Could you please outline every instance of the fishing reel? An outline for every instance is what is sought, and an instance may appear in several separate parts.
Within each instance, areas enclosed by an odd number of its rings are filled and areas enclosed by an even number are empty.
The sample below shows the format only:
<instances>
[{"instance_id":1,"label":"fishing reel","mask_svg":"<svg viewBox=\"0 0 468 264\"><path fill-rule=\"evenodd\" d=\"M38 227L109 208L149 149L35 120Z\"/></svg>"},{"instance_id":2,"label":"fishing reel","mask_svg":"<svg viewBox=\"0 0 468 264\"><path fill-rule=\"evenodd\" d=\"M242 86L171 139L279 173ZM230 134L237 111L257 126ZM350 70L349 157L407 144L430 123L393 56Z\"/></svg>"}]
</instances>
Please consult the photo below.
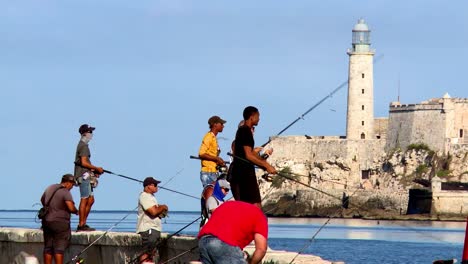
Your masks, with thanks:
<instances>
[{"instance_id":1,"label":"fishing reel","mask_svg":"<svg viewBox=\"0 0 468 264\"><path fill-rule=\"evenodd\" d=\"M261 177L268 182L272 182L274 178L271 174L267 173L266 173L261 176Z\"/></svg>"},{"instance_id":2,"label":"fishing reel","mask_svg":"<svg viewBox=\"0 0 468 264\"><path fill-rule=\"evenodd\" d=\"M165 210L158 215L158 216L160 219L164 218L168 216L168 212L169 211Z\"/></svg>"},{"instance_id":3,"label":"fishing reel","mask_svg":"<svg viewBox=\"0 0 468 264\"><path fill-rule=\"evenodd\" d=\"M84 264L85 262L84 258L74 258L73 260L72 258L73 264Z\"/></svg>"},{"instance_id":4,"label":"fishing reel","mask_svg":"<svg viewBox=\"0 0 468 264\"><path fill-rule=\"evenodd\" d=\"M229 168L225 165L217 165L216 168L217 170L220 174L227 173L228 169Z\"/></svg>"},{"instance_id":5,"label":"fishing reel","mask_svg":"<svg viewBox=\"0 0 468 264\"><path fill-rule=\"evenodd\" d=\"M217 165L216 168L218 172L218 177L216 178L221 179L223 178L224 180L227 176L228 172L228 167L225 165Z\"/></svg>"}]
</instances>

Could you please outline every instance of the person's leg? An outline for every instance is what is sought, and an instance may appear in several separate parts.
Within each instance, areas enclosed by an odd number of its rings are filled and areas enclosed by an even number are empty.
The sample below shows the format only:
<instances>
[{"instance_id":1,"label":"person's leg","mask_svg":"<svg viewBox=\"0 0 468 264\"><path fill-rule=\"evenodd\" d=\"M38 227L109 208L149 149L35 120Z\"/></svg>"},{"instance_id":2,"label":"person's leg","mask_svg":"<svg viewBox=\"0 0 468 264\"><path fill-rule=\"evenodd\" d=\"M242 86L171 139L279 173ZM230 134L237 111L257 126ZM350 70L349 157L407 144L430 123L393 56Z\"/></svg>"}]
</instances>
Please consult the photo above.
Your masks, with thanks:
<instances>
[{"instance_id":1,"label":"person's leg","mask_svg":"<svg viewBox=\"0 0 468 264\"><path fill-rule=\"evenodd\" d=\"M94 196L89 196L88 201L86 204L85 213L85 224L86 222L88 217L91 210L92 204L93 206L95 199L94 201Z\"/></svg>"},{"instance_id":2,"label":"person's leg","mask_svg":"<svg viewBox=\"0 0 468 264\"><path fill-rule=\"evenodd\" d=\"M50 223L44 221L42 222L43 234L44 243L43 256L43 260L45 264L52 264L53 256L53 236L52 232L53 232L49 227Z\"/></svg>"},{"instance_id":3,"label":"person's leg","mask_svg":"<svg viewBox=\"0 0 468 264\"><path fill-rule=\"evenodd\" d=\"M54 233L54 238L53 242L54 254L55 264L63 264L64 254L65 250L69 247L71 236L70 222L53 222L53 227L50 228L53 229Z\"/></svg>"},{"instance_id":4,"label":"person's leg","mask_svg":"<svg viewBox=\"0 0 468 264\"><path fill-rule=\"evenodd\" d=\"M92 191L91 185L89 180L83 180L80 184L80 194L81 198L79 208L79 222L78 227L82 227L86 225L88 215L94 202L94 197Z\"/></svg>"},{"instance_id":5,"label":"person's leg","mask_svg":"<svg viewBox=\"0 0 468 264\"><path fill-rule=\"evenodd\" d=\"M87 204L89 197L87 198L81 198L79 208L79 226L83 226L86 222L86 210Z\"/></svg>"},{"instance_id":6,"label":"person's leg","mask_svg":"<svg viewBox=\"0 0 468 264\"><path fill-rule=\"evenodd\" d=\"M231 192L233 196L233 197L236 201L240 201L240 193L239 186L238 182L232 181L231 182Z\"/></svg>"},{"instance_id":7,"label":"person's leg","mask_svg":"<svg viewBox=\"0 0 468 264\"><path fill-rule=\"evenodd\" d=\"M63 264L63 254L54 254L55 264Z\"/></svg>"},{"instance_id":8,"label":"person's leg","mask_svg":"<svg viewBox=\"0 0 468 264\"><path fill-rule=\"evenodd\" d=\"M52 264L53 257L52 253L46 252L43 253L43 258L44 264Z\"/></svg>"},{"instance_id":9,"label":"person's leg","mask_svg":"<svg viewBox=\"0 0 468 264\"><path fill-rule=\"evenodd\" d=\"M151 259L148 254L144 253L139 257L139 263L144 263L146 261L151 261Z\"/></svg>"},{"instance_id":10,"label":"person's leg","mask_svg":"<svg viewBox=\"0 0 468 264\"><path fill-rule=\"evenodd\" d=\"M155 229L150 229L150 230L143 232L139 233L142 239L142 245L145 252L146 253L142 254L139 258L140 262L141 263L145 261L153 261L153 260L157 263L159 259L158 249L160 238L160 231L154 230Z\"/></svg>"}]
</instances>

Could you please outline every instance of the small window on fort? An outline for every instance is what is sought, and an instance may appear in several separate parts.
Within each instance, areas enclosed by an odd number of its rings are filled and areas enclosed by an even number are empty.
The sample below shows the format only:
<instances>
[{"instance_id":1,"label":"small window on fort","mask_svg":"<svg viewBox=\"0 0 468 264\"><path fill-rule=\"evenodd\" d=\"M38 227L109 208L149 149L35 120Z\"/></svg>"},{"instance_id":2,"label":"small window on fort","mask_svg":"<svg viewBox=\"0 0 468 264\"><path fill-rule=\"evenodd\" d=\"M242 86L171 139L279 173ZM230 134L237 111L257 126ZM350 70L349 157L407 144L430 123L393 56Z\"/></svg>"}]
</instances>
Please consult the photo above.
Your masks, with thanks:
<instances>
[{"instance_id":1,"label":"small window on fort","mask_svg":"<svg viewBox=\"0 0 468 264\"><path fill-rule=\"evenodd\" d=\"M363 104L362 106L362 110L366 109L365 108Z\"/></svg>"},{"instance_id":2,"label":"small window on fort","mask_svg":"<svg viewBox=\"0 0 468 264\"><path fill-rule=\"evenodd\" d=\"M381 139L381 136L379 135L376 136L377 139Z\"/></svg>"},{"instance_id":3,"label":"small window on fort","mask_svg":"<svg viewBox=\"0 0 468 264\"><path fill-rule=\"evenodd\" d=\"M365 139L365 134L363 133L361 133L361 139Z\"/></svg>"},{"instance_id":4,"label":"small window on fort","mask_svg":"<svg viewBox=\"0 0 468 264\"><path fill-rule=\"evenodd\" d=\"M364 72L363 74L362 72L362 78L366 77L365 76Z\"/></svg>"},{"instance_id":5,"label":"small window on fort","mask_svg":"<svg viewBox=\"0 0 468 264\"><path fill-rule=\"evenodd\" d=\"M364 126L364 121L362 121L362 126Z\"/></svg>"},{"instance_id":6,"label":"small window on fort","mask_svg":"<svg viewBox=\"0 0 468 264\"><path fill-rule=\"evenodd\" d=\"M362 89L362 94L364 94L364 89Z\"/></svg>"},{"instance_id":7,"label":"small window on fort","mask_svg":"<svg viewBox=\"0 0 468 264\"><path fill-rule=\"evenodd\" d=\"M370 171L368 170L362 170L361 173L361 177L364 181L364 179L369 179Z\"/></svg>"},{"instance_id":8,"label":"small window on fort","mask_svg":"<svg viewBox=\"0 0 468 264\"><path fill-rule=\"evenodd\" d=\"M462 138L463 138L463 129L460 129L459 133L459 137Z\"/></svg>"}]
</instances>

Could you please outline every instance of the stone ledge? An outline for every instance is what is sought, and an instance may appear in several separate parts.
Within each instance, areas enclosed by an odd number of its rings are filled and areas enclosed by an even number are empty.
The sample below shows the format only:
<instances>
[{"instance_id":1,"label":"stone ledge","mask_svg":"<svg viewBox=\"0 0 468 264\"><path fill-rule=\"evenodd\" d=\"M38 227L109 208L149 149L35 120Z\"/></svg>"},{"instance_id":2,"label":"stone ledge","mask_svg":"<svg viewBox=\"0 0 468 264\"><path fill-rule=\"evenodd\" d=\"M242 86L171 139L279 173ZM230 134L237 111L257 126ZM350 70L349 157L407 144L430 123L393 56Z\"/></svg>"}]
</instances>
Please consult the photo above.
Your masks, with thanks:
<instances>
[{"instance_id":1,"label":"stone ledge","mask_svg":"<svg viewBox=\"0 0 468 264\"><path fill-rule=\"evenodd\" d=\"M129 232L107 232L104 236L85 252L82 256L86 261L86 263L119 263L126 264L127 260L135 258L141 250L141 239L138 234ZM0 259L9 263L23 251L36 256L41 260L43 245L43 237L42 230L36 229L12 228L0 228ZM182 253L186 252L198 244L197 239L191 236L174 236L160 247L160 253L162 260L170 259ZM104 231L94 231L92 232L72 232L71 244L65 253L65 260L69 260L78 253L105 233ZM264 260L272 260L279 264L288 263L298 254L294 252L278 251L268 249L267 254ZM333 264L333 263L312 255L305 255L301 254L295 259L294 263L299 264L311 263L312 264ZM198 259L198 248L176 260L170 262L173 263L189 263L190 261ZM251 245L245 248L247 251L252 253L255 247ZM162 238L168 237L168 233L162 233Z\"/></svg>"}]
</instances>

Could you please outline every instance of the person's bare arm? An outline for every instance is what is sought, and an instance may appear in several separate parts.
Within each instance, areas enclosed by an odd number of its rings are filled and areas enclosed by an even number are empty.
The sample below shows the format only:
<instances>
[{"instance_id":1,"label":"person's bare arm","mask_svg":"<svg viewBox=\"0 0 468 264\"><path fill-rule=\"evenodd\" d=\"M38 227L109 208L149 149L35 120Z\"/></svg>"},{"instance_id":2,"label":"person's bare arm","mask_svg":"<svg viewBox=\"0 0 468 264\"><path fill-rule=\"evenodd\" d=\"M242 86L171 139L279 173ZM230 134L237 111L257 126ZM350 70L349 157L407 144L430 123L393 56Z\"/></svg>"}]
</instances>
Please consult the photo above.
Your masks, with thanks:
<instances>
[{"instance_id":1,"label":"person's bare arm","mask_svg":"<svg viewBox=\"0 0 468 264\"><path fill-rule=\"evenodd\" d=\"M92 165L88 157L86 156L81 156L80 158L81 162L81 166L83 167L97 171L98 174L102 174L103 172L103 168Z\"/></svg>"},{"instance_id":2,"label":"person's bare arm","mask_svg":"<svg viewBox=\"0 0 468 264\"><path fill-rule=\"evenodd\" d=\"M75 206L75 205L73 201L65 201L67 208L68 209L70 213L77 214L78 214L78 210Z\"/></svg>"},{"instance_id":3,"label":"person's bare arm","mask_svg":"<svg viewBox=\"0 0 468 264\"><path fill-rule=\"evenodd\" d=\"M219 165L224 166L225 164L224 160L218 156L213 156L205 153L203 154L199 154L199 158L203 160L207 160L212 161L218 164Z\"/></svg>"},{"instance_id":4,"label":"person's bare arm","mask_svg":"<svg viewBox=\"0 0 468 264\"><path fill-rule=\"evenodd\" d=\"M266 253L267 249L267 239L262 235L258 233L257 232L254 236L255 250L252 255L252 256L249 261L249 264L256 264L261 262Z\"/></svg>"},{"instance_id":5,"label":"person's bare arm","mask_svg":"<svg viewBox=\"0 0 468 264\"><path fill-rule=\"evenodd\" d=\"M168 211L168 207L166 205L162 204L163 205L155 205L151 207L144 211L152 217L157 217L161 214L166 211Z\"/></svg>"},{"instance_id":6,"label":"person's bare arm","mask_svg":"<svg viewBox=\"0 0 468 264\"><path fill-rule=\"evenodd\" d=\"M276 169L272 166L265 160L258 156L258 154L249 146L243 146L246 156L247 160L248 160L256 165L266 169L269 174L277 174L277 173Z\"/></svg>"}]
</instances>

